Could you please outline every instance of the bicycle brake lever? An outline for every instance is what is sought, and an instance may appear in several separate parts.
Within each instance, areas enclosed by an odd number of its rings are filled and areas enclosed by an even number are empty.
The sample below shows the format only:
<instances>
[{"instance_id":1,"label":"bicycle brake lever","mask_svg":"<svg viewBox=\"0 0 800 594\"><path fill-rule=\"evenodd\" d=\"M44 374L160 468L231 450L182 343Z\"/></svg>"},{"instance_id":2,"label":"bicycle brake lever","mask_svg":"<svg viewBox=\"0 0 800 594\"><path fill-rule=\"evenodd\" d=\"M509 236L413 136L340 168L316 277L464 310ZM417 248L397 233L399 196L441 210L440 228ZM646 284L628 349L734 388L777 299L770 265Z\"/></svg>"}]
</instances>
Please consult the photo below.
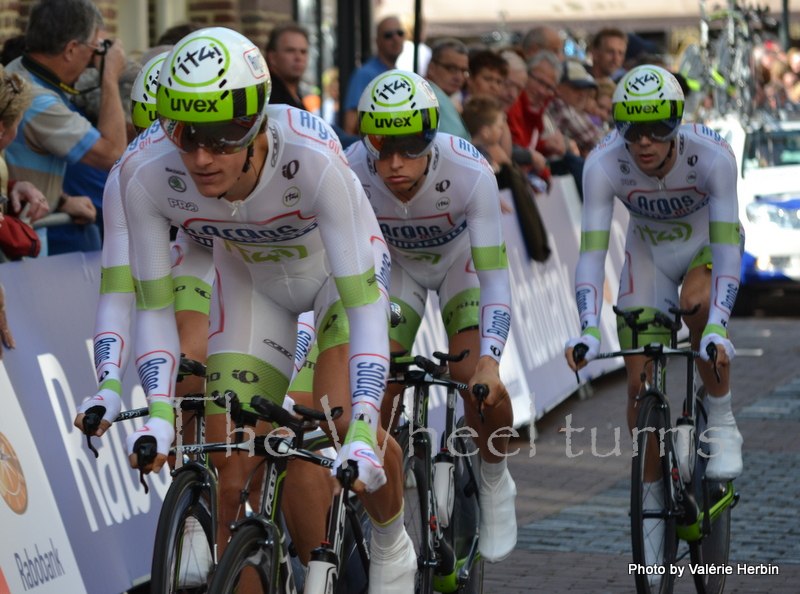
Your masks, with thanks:
<instances>
[{"instance_id":1,"label":"bicycle brake lever","mask_svg":"<svg viewBox=\"0 0 800 594\"><path fill-rule=\"evenodd\" d=\"M105 407L97 405L89 408L84 415L83 424L83 433L86 435L88 448L92 451L96 458L99 458L99 453L92 443L91 438L94 433L98 428L105 412Z\"/></svg>"},{"instance_id":2,"label":"bicycle brake lever","mask_svg":"<svg viewBox=\"0 0 800 594\"><path fill-rule=\"evenodd\" d=\"M144 490L145 494L149 494L149 488L144 478L144 467L152 463L157 455L157 443L155 437L151 436L144 436L137 440L134 447L137 459L137 467L139 471L139 478Z\"/></svg>"},{"instance_id":3,"label":"bicycle brake lever","mask_svg":"<svg viewBox=\"0 0 800 594\"><path fill-rule=\"evenodd\" d=\"M485 415L483 411L483 402L488 395L489 391L488 387L483 384L475 384L472 391L476 398L477 402L478 413L480 417L482 422L485 423L486 421Z\"/></svg>"},{"instance_id":4,"label":"bicycle brake lever","mask_svg":"<svg viewBox=\"0 0 800 594\"><path fill-rule=\"evenodd\" d=\"M718 383L721 383L721 377L717 365L717 359L718 351L716 345L712 341L706 346L706 351L709 357L710 362L712 363L714 372Z\"/></svg>"}]
</instances>

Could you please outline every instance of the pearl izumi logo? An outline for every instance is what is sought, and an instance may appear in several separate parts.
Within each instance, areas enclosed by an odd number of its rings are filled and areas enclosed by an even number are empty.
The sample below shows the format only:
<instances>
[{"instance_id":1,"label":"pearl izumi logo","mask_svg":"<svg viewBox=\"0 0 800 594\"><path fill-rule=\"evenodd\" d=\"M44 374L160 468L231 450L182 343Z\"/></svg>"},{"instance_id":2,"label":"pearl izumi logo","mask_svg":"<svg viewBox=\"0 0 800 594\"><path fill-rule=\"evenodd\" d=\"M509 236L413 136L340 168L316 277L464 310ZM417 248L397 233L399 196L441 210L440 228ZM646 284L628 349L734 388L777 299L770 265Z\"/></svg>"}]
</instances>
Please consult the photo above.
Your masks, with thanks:
<instances>
[{"instance_id":1,"label":"pearl izumi logo","mask_svg":"<svg viewBox=\"0 0 800 594\"><path fill-rule=\"evenodd\" d=\"M175 51L170 71L175 81L180 84L194 88L215 83L224 77L230 67L230 56L224 44L212 37L195 37Z\"/></svg>"},{"instance_id":2,"label":"pearl izumi logo","mask_svg":"<svg viewBox=\"0 0 800 594\"><path fill-rule=\"evenodd\" d=\"M28 498L27 485L21 465L11 444L4 434L0 433L0 495L12 511L17 514L23 514L27 508Z\"/></svg>"}]
</instances>

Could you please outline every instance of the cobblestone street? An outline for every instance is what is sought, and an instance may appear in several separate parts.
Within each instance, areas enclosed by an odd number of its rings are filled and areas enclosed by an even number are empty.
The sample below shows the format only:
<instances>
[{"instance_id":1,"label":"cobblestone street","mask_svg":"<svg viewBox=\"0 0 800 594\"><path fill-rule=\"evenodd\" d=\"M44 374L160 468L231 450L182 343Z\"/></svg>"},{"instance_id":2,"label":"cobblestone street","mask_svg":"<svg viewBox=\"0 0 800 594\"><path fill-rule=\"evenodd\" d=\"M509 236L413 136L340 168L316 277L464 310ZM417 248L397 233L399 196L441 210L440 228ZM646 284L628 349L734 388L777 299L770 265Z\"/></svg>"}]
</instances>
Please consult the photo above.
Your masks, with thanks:
<instances>
[{"instance_id":1,"label":"cobblestone street","mask_svg":"<svg viewBox=\"0 0 800 594\"><path fill-rule=\"evenodd\" d=\"M593 382L594 395L581 401L575 395L539 420L533 456L529 439L515 439L510 450L521 448L508 462L517 484L518 545L507 561L486 568L485 593L635 592L634 580L627 570L631 562L629 517L630 445L624 416L625 372L619 371ZM793 318L733 318L731 329L738 355L733 365L733 406L744 441L744 473L734 484L742 499L731 515L731 574L726 581L725 593L797 593L800 580L800 444L797 439L800 422L800 373L796 367L800 321ZM696 592L689 571L676 581L676 593ZM585 430L572 433L569 458L564 426ZM681 383L673 381L673 401L679 402ZM621 428L620 455L616 455L615 428ZM749 575L743 572L771 569L774 575ZM688 547L683 542L678 555ZM681 564L689 564L688 554ZM681 362L672 365L683 370Z\"/></svg>"}]
</instances>

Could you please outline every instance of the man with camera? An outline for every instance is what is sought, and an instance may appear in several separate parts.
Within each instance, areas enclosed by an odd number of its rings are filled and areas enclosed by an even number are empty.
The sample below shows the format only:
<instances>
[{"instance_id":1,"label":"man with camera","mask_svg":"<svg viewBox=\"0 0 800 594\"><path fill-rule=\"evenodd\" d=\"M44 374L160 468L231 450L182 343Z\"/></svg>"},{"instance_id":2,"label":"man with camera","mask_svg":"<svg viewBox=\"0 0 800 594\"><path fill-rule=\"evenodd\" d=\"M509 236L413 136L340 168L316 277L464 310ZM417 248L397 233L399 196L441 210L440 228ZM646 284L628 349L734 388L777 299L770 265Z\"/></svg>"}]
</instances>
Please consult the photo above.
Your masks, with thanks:
<instances>
[{"instance_id":1,"label":"man with camera","mask_svg":"<svg viewBox=\"0 0 800 594\"><path fill-rule=\"evenodd\" d=\"M121 41L105 39L103 18L98 8L89 0L40 0L31 9L26 36L26 53L9 64L6 69L9 73L15 72L31 81L34 92L33 104L24 114L17 138L5 150L11 179L30 181L42 191L52 211L66 212L78 224L94 222L96 213L90 199L84 196L68 196L61 190L66 164L80 162L108 171L126 148L125 119L117 82L127 66ZM87 67L96 67L100 72L100 86L102 93L99 121L96 128L85 118L70 107L70 97L79 94L72 86ZM42 255L46 254L46 237L42 237Z\"/></svg>"}]
</instances>

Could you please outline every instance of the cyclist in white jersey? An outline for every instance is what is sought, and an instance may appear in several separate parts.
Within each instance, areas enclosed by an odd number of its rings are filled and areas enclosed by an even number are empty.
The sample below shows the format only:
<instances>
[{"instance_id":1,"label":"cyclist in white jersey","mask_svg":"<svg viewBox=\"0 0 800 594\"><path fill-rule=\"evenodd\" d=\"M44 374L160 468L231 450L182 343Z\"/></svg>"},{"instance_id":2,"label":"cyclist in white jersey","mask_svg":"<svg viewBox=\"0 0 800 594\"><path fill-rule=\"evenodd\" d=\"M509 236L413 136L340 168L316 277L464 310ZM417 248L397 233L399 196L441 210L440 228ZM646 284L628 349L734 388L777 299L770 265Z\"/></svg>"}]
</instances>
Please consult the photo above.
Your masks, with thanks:
<instances>
[{"instance_id":1,"label":"cyclist in white jersey","mask_svg":"<svg viewBox=\"0 0 800 594\"><path fill-rule=\"evenodd\" d=\"M516 545L515 484L507 469L506 459L513 416L510 399L499 375L499 363L510 329L511 295L497 184L490 166L472 145L461 138L438 132L438 101L429 84L415 73L393 70L376 77L366 88L359 103L359 129L363 141L348 148L348 159L369 197L392 256L391 299L402 307L403 321L390 331L392 351L410 351L425 310L428 289L437 291L451 353L471 352L462 362L449 364L453 378L464 383L489 385L490 394L484 403L486 422L480 421L477 401L471 393L463 393L467 424L476 430L482 459L480 489L481 504L480 551L483 558L492 562L504 559ZM392 403L401 389L392 385L384 403L384 425L388 427Z\"/></svg>"},{"instance_id":2,"label":"cyclist in white jersey","mask_svg":"<svg viewBox=\"0 0 800 594\"><path fill-rule=\"evenodd\" d=\"M739 286L742 235L738 219L736 159L727 143L715 132L700 124L681 124L684 97L676 78L660 67L645 65L629 71L617 86L613 99L616 129L597 146L586 160L583 182L585 190L580 256L575 283L582 335L567 342L566 358L573 371L582 367L599 353L599 319L603 296L604 270L614 198L619 198L631 214L626 241L626 259L620 283L618 307L625 310L645 308L641 321L652 320L656 311L667 313L670 307L690 309L699 304L699 312L683 318L691 333L691 347L702 355L697 367L708 394L708 437L720 442L720 450L711 454L705 475L712 480L729 481L742 473L741 438L731 411L730 363L736 353L726 331ZM628 427L636 425L636 396L645 390L640 377L645 355L625 358L628 375ZM663 482L654 467L645 501L663 498ZM652 329L642 335L638 343L669 342L669 330ZM720 383L716 379L706 348L711 342L717 346ZM631 333L620 318L618 325L621 348L631 348ZM653 543L662 541L663 519L647 519L652 525ZM573 347L581 342L590 348L584 360L574 363ZM652 550L647 562L659 563Z\"/></svg>"},{"instance_id":3,"label":"cyclist in white jersey","mask_svg":"<svg viewBox=\"0 0 800 594\"><path fill-rule=\"evenodd\" d=\"M95 323L94 342L95 364L99 387L96 395L78 406L75 426L82 430L84 413L90 408L98 406L104 409L103 419L95 434L99 437L105 432L121 410L121 380L130 354L131 314L135 296L128 255L128 234L119 191L119 161L109 174L104 193L104 241L101 259L101 286ZM209 308L213 270L211 251L189 240L180 230L172 250L172 263L173 289L175 293L175 313L181 341L181 352L194 360L205 362ZM148 143L152 133L148 129L156 119L155 91L160 68L168 53L164 52L154 57L142 68L131 89L131 108L133 124L139 136L127 150L141 143ZM188 377L177 386L178 395L203 392L203 378Z\"/></svg>"},{"instance_id":4,"label":"cyclist in white jersey","mask_svg":"<svg viewBox=\"0 0 800 594\"><path fill-rule=\"evenodd\" d=\"M131 315L135 297L128 256L128 229L122 206L119 188L119 162L110 173L104 192L105 231L102 255L101 290L96 317L94 342L95 364L99 387L96 395L78 406L74 425L83 431L83 416L92 406L103 408L103 420L94 435L102 436L121 410L121 380L130 355ZM183 355L205 364L208 335L209 309L214 272L211 249L190 239L180 228L171 250L175 316ZM131 109L133 124L139 137L127 148L128 153L146 145L152 135L161 131L157 122L156 94L160 69L169 52L164 52L152 58L140 71L131 89ZM306 563L308 551L317 545L323 531L313 524L313 518L303 514L305 507L296 497L286 497L284 506L301 559ZM298 373L314 340L313 317L306 314L298 325L298 340L293 377ZM176 397L204 392L204 378L188 376L176 385ZM317 483L324 469L304 468L303 485L298 485L296 491L305 493ZM191 443L193 426L183 422L184 442ZM310 407L312 400L301 400L302 393L294 399ZM199 580L203 577L201 562L196 571ZM190 565L187 575L191 577L193 569Z\"/></svg>"},{"instance_id":5,"label":"cyclist in white jersey","mask_svg":"<svg viewBox=\"0 0 800 594\"><path fill-rule=\"evenodd\" d=\"M132 466L138 463L133 453L139 440L156 440L157 459L142 470L160 470L173 436L173 389L179 348L172 307L169 244L169 224L179 225L191 240L214 248L215 285L212 295L206 395L232 389L246 407L255 394L282 402L289 383L297 341L297 314L314 309L317 325L330 308L342 307L353 329L318 360L317 369L333 402L347 398L351 416L335 466L348 459L357 463L362 498L378 531L400 519L392 543L411 544L402 527L401 461L399 449L390 445L381 461L376 443L386 433L379 429L379 410L388 369L388 255L373 213L333 131L314 115L284 106L268 106L269 73L258 48L238 33L222 28L197 30L180 41L169 55L159 78L158 109L161 131L154 124L152 137L123 156L120 167L120 189L130 236L130 265L137 293L136 367L149 401L151 415L146 425L127 439ZM223 509L225 502L237 504L239 491L258 460L235 455L215 460L220 476L220 526L231 520L231 508ZM381 549L381 539L373 536L370 592L394 592L394 582L415 570L415 563L401 563ZM233 430L227 426L225 409L208 403L208 440L223 441ZM323 515L330 501L307 494L309 514L319 509Z\"/></svg>"}]
</instances>

